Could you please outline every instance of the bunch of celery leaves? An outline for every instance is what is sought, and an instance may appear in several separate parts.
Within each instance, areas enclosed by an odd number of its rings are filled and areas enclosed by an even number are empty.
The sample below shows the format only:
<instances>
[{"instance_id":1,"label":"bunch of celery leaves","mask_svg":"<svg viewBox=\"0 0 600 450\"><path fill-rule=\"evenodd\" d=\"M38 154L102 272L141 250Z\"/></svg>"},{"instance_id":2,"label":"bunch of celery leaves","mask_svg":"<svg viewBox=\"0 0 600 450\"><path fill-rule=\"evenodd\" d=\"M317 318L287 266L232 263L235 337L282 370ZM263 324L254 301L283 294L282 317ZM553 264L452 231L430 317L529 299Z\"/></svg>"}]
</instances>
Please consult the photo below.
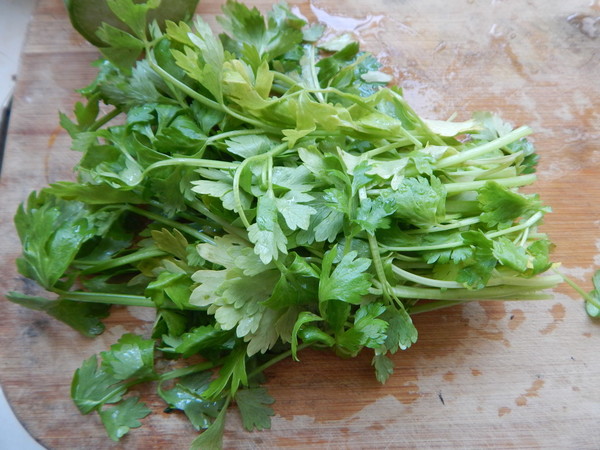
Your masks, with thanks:
<instances>
[{"instance_id":1,"label":"bunch of celery leaves","mask_svg":"<svg viewBox=\"0 0 600 450\"><path fill-rule=\"evenodd\" d=\"M146 24L146 13L158 2L136 3L131 0L109 0L112 11L128 26L128 32L105 24L97 35L105 42L96 80L80 91L86 102L75 105L74 121L61 114L61 124L71 135L73 149L81 153L74 181L57 182L31 195L14 217L24 251L17 262L20 273L48 291L50 299L11 291L11 301L46 312L88 336L100 334L111 305L147 306L157 311L149 336L126 334L106 352L88 358L73 376L72 398L83 415L97 411L111 439L118 440L151 412L144 403L127 392L140 383L153 382L170 411L181 410L200 433L192 448L220 448L227 406L236 403L247 430L269 428L273 401L264 387L263 370L307 347L328 349L346 358L370 351L377 380L384 383L394 370L391 355L418 340L411 315L476 300L491 299L522 300L545 298L544 291L563 281L561 274L549 274L551 242L537 228L548 209L536 195L519 193L519 188L534 183L537 158L526 127L513 128L492 114L480 113L465 122L423 120L412 110L373 56L360 51L357 43L345 35L324 41L322 25L309 25L284 5L276 5L266 16L235 1L226 2L219 22L225 32L217 36L199 16L189 23ZM589 314L598 316L598 294L586 295ZM157 359L179 362L179 368L161 372Z\"/></svg>"}]
</instances>

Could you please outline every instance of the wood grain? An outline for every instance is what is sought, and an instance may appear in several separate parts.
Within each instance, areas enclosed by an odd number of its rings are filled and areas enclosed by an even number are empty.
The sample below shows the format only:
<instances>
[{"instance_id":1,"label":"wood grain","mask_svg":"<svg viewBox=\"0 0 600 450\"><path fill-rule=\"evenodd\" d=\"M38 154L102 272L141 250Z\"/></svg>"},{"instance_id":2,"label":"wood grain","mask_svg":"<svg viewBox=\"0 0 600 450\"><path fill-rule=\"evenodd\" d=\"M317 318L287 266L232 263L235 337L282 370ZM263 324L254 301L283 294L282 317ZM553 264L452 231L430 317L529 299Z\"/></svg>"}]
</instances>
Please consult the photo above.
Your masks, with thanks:
<instances>
[{"instance_id":1,"label":"wood grain","mask_svg":"<svg viewBox=\"0 0 600 450\"><path fill-rule=\"evenodd\" d=\"M367 355L348 362L314 351L302 352L300 364L288 360L268 371L268 389L277 400L272 430L250 433L243 432L238 414L232 411L226 425L225 447L238 449L273 448L600 448L600 324L587 318L575 293L563 286L546 302L482 302L415 317L420 336L417 345L395 356L396 372L384 387L376 383ZM309 20L322 20L333 33L352 32L382 61L418 111L431 118L468 117L473 110L492 110L516 125L529 124L535 129L534 141L541 156L538 181L534 188L553 209L543 228L556 243L555 260L562 262L564 270L589 289L589 277L600 264L600 37L600 3L588 0L531 0L524 2L470 0L447 2L439 0L293 1L289 3ZM99 339L86 339L46 316L0 301L0 381L20 420L38 441L50 449L135 448L186 449L195 433L181 416L161 412L164 406L154 397L149 403L157 413L145 420L145 425L116 445L106 437L97 417L81 417L68 397L71 375L84 358L111 345L124 331L148 332L150 321L140 309L120 309L108 322L107 332ZM69 139L58 126L58 110L69 112L78 98L73 89L85 86L95 75L90 63L99 55L70 28L61 0L40 0L31 24L20 71L0 185L0 243L3 272L1 291L34 289L15 272L14 261L20 250L12 222L13 211L31 190L70 177L78 155L69 150ZM203 0L198 11L213 23L221 2ZM265 11L270 1L247 1ZM585 15L591 17L591 26L582 26Z\"/></svg>"}]
</instances>

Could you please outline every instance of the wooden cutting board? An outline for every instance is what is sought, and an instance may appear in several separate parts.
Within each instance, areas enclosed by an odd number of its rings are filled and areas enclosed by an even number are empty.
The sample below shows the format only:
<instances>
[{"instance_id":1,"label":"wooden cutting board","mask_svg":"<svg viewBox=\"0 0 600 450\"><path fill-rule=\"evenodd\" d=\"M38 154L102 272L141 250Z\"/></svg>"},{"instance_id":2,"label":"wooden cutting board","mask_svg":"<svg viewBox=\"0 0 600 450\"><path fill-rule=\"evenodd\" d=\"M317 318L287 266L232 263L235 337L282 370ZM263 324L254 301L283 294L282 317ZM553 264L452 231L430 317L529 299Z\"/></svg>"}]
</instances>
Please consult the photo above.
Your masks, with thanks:
<instances>
[{"instance_id":1,"label":"wooden cutting board","mask_svg":"<svg viewBox=\"0 0 600 450\"><path fill-rule=\"evenodd\" d=\"M225 448L481 448L485 447L600 448L600 323L589 320L577 295L565 286L553 292L552 300L541 302L481 302L415 317L420 341L410 349L395 356L396 372L384 387L375 381L368 356L346 362L318 352L302 352L300 364L287 361L268 371L268 390L277 399L271 431L244 433L236 411L227 416ZM557 244L554 259L563 263L563 270L591 290L589 278L600 263L600 3L596 0L531 0L524 2L469 0L372 0L368 1L294 0L289 3L307 18L325 23L332 33L354 32L366 47L382 60L413 106L429 118L446 118L455 112L460 120L481 109L496 112L515 125L530 124L535 130L534 140L541 157L538 182L533 188L553 209L543 228ZM19 308L1 299L0 304L0 381L19 419L39 442L51 449L152 448L185 449L196 434L182 416L162 413L163 405L155 398L149 403L157 412L118 445L106 438L98 417L80 415L68 397L72 373L88 355L105 349L125 331L144 332L152 320L142 309L120 309L109 322L104 336L89 340L42 314ZM1 179L0 247L2 251L1 291L32 289L16 272L13 263L20 250L12 224L13 212L30 191L59 180L70 179L78 155L69 150L69 137L58 126L58 109L69 113L78 97L73 90L85 86L96 74L90 64L99 54L71 29L61 0L40 0L30 27L18 81ZM199 10L212 24L222 2L202 0ZM250 4L267 11L270 2L248 0Z\"/></svg>"}]
</instances>

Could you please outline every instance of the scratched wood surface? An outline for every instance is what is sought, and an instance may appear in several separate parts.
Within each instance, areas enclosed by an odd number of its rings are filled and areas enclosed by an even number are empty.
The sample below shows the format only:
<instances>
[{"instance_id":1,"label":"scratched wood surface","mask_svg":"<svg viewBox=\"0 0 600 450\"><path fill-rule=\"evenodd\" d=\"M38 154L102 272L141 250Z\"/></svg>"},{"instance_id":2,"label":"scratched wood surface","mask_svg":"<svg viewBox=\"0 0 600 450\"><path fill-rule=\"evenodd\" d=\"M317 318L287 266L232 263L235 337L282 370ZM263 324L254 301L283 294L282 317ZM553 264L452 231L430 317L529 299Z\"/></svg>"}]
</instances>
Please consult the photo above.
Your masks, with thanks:
<instances>
[{"instance_id":1,"label":"scratched wood surface","mask_svg":"<svg viewBox=\"0 0 600 450\"><path fill-rule=\"evenodd\" d=\"M395 355L396 372L384 387L376 383L367 356L346 362L318 352L302 352L300 363L284 362L268 371L268 388L276 400L272 430L246 434L235 411L227 417L225 448L271 448L600 448L600 323L588 319L576 294L565 286L554 291L552 300L541 302L482 302L415 317L421 338L410 350ZM498 0L372 0L368 1L294 0L289 3L308 19L324 22L332 33L352 32L384 63L415 108L429 118L468 117L473 110L494 110L515 125L530 124L535 130L534 141L540 155L539 180L533 189L553 208L543 228L558 245L553 256L574 279L590 289L589 277L600 265L600 6L598 0L530 0L524 3ZM1 299L0 304L0 381L19 419L37 440L49 449L148 448L186 449L195 433L181 416L163 413L160 400L149 400L156 413L118 445L107 439L97 417L80 416L68 396L72 373L88 355L105 349L125 331L147 332L153 318L137 308L119 309L109 321L105 335L89 340L41 314L22 309ZM13 268L20 247L12 226L13 211L29 192L57 180L70 179L78 155L69 150L69 139L58 126L58 109L69 113L77 97L73 90L86 85L96 73L90 64L98 54L70 28L61 0L40 0L30 27L18 81L5 158L0 181L0 244L3 274L0 291L33 289ZM221 1L202 0L198 11L213 23ZM247 1L265 12L269 1Z\"/></svg>"}]
</instances>

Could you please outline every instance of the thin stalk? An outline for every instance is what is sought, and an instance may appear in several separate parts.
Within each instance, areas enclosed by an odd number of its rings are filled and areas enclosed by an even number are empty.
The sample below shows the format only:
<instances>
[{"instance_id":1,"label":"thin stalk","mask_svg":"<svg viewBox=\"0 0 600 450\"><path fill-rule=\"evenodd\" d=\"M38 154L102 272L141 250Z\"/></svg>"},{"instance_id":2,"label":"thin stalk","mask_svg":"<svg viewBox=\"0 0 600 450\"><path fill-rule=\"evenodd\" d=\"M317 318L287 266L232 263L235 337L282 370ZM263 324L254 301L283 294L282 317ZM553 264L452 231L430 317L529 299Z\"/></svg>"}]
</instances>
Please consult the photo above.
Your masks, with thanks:
<instances>
[{"instance_id":1,"label":"thin stalk","mask_svg":"<svg viewBox=\"0 0 600 450\"><path fill-rule=\"evenodd\" d=\"M194 373L201 372L217 367L223 364L224 358L214 363L209 361L199 363L189 366L172 370L159 375L156 381L165 381L186 376Z\"/></svg>"},{"instance_id":2,"label":"thin stalk","mask_svg":"<svg viewBox=\"0 0 600 450\"><path fill-rule=\"evenodd\" d=\"M179 157L181 158L171 158L164 160L158 161L148 166L143 172L143 176L146 176L148 172L161 167L176 166L187 166L194 167L211 168L229 170L235 170L241 164L237 162L229 162L211 159L189 158Z\"/></svg>"},{"instance_id":3,"label":"thin stalk","mask_svg":"<svg viewBox=\"0 0 600 450\"><path fill-rule=\"evenodd\" d=\"M220 226L226 231L231 234L239 237L248 242L249 242L248 236L246 230L235 226L226 221L219 216L213 213L203 204L199 201L193 201L188 204L197 211L205 216Z\"/></svg>"},{"instance_id":4,"label":"thin stalk","mask_svg":"<svg viewBox=\"0 0 600 450\"><path fill-rule=\"evenodd\" d=\"M246 159L238 166L235 172L233 180L233 193L238 213L243 224L247 229L251 225L244 212L241 200L241 189L240 185L242 172L248 164L256 162L265 159L269 159L288 149L288 143L284 143L275 147L268 152L253 156Z\"/></svg>"},{"instance_id":5,"label":"thin stalk","mask_svg":"<svg viewBox=\"0 0 600 450\"><path fill-rule=\"evenodd\" d=\"M57 289L52 290L61 297L59 299L88 303L115 304L115 305L149 307L154 308L156 307L154 302L148 298L143 296L107 293L76 291L65 291Z\"/></svg>"},{"instance_id":6,"label":"thin stalk","mask_svg":"<svg viewBox=\"0 0 600 450\"><path fill-rule=\"evenodd\" d=\"M503 276L491 278L487 284L488 287L497 286L520 286L532 289L545 289L554 287L562 282L562 277L556 276L548 276L529 278L525 278L514 276ZM453 281L441 280L424 277L407 271L399 267L392 265L392 270L399 276L404 279L421 285L445 289L464 289L463 284Z\"/></svg>"},{"instance_id":7,"label":"thin stalk","mask_svg":"<svg viewBox=\"0 0 600 450\"><path fill-rule=\"evenodd\" d=\"M95 263L89 267L81 271L81 274L86 275L100 272L122 266L127 265L146 259L166 255L167 253L155 247L150 247L146 248L143 248L132 253L119 257ZM75 260L74 264L90 264L84 260Z\"/></svg>"},{"instance_id":8,"label":"thin stalk","mask_svg":"<svg viewBox=\"0 0 600 450\"><path fill-rule=\"evenodd\" d=\"M377 239L373 234L367 233L369 247L371 254L373 263L377 277L381 283L384 299L389 302L391 301L391 296L389 290L389 284L386 277L382 262ZM364 187L359 189L359 200L362 202L367 199L366 189ZM350 240L346 241L350 243Z\"/></svg>"},{"instance_id":9,"label":"thin stalk","mask_svg":"<svg viewBox=\"0 0 600 450\"><path fill-rule=\"evenodd\" d=\"M471 168L464 170L455 170L446 172L446 175L450 178L455 179L459 177L467 177L472 180L494 180L513 177L517 176L517 172L514 166L509 167L496 167L492 169L487 169Z\"/></svg>"},{"instance_id":10,"label":"thin stalk","mask_svg":"<svg viewBox=\"0 0 600 450\"><path fill-rule=\"evenodd\" d=\"M286 351L279 354L268 361L257 367L252 371L248 375L248 380L259 374L268 368L277 363L283 360L292 356L292 349ZM304 349L312 345L308 343L303 343L297 346L297 351Z\"/></svg>"},{"instance_id":11,"label":"thin stalk","mask_svg":"<svg viewBox=\"0 0 600 450\"><path fill-rule=\"evenodd\" d=\"M210 237L203 233L198 231L190 226L181 223L174 220L169 219L162 216L140 208L131 205L127 205L126 209L137 214L148 218L156 221L185 233L197 239L207 243L214 244L214 240Z\"/></svg>"},{"instance_id":12,"label":"thin stalk","mask_svg":"<svg viewBox=\"0 0 600 450\"><path fill-rule=\"evenodd\" d=\"M288 85L290 88L299 85L298 81L283 73L277 71L273 71L274 77L274 79L282 82Z\"/></svg>"},{"instance_id":13,"label":"thin stalk","mask_svg":"<svg viewBox=\"0 0 600 450\"><path fill-rule=\"evenodd\" d=\"M488 239L492 239L497 237L526 229L532 226L542 219L544 214L541 212L537 212L524 222L520 224L501 230L494 232L487 233L485 234Z\"/></svg>"},{"instance_id":14,"label":"thin stalk","mask_svg":"<svg viewBox=\"0 0 600 450\"><path fill-rule=\"evenodd\" d=\"M242 173L245 167L253 158L248 158L243 161L237 169L234 174L233 181L233 193L237 212L242 222L246 229L250 227L250 223L246 215L242 204L241 195L241 189L240 185Z\"/></svg>"},{"instance_id":15,"label":"thin stalk","mask_svg":"<svg viewBox=\"0 0 600 450\"><path fill-rule=\"evenodd\" d=\"M442 309L461 304L466 302L463 300L456 300L454 301L433 301L424 303L420 303L409 308L409 314L412 315L419 314L436 310Z\"/></svg>"},{"instance_id":16,"label":"thin stalk","mask_svg":"<svg viewBox=\"0 0 600 450\"><path fill-rule=\"evenodd\" d=\"M445 188L448 195L452 195L463 192L470 191L475 191L485 186L489 181L493 181L505 187L519 187L529 185L535 182L537 178L535 174L528 174L513 177L488 180L482 180L466 182L448 183L443 185Z\"/></svg>"},{"instance_id":17,"label":"thin stalk","mask_svg":"<svg viewBox=\"0 0 600 450\"><path fill-rule=\"evenodd\" d=\"M562 274L556 270L554 270L562 279L564 281L578 293L584 298L584 300L588 302L600 310L600 302L594 297L584 290L578 285L568 277Z\"/></svg>"},{"instance_id":18,"label":"thin stalk","mask_svg":"<svg viewBox=\"0 0 600 450\"><path fill-rule=\"evenodd\" d=\"M410 234L429 234L431 233L445 231L472 225L480 222L481 221L480 217L472 217L456 221L456 222L444 225L439 225L427 228L420 228L412 230L409 230L405 233Z\"/></svg>"},{"instance_id":19,"label":"thin stalk","mask_svg":"<svg viewBox=\"0 0 600 450\"><path fill-rule=\"evenodd\" d=\"M548 299L549 295L533 292L537 288L529 289L522 286L502 286L486 287L478 290L462 289L442 290L435 288L429 288L406 286L396 286L392 288L392 292L400 298L415 299L442 300L461 300L465 301L470 300L474 301L488 299L511 299L515 300L526 299Z\"/></svg>"},{"instance_id":20,"label":"thin stalk","mask_svg":"<svg viewBox=\"0 0 600 450\"><path fill-rule=\"evenodd\" d=\"M444 249L458 247L464 245L464 243L461 239L456 241L449 242L442 244L400 247L382 245L382 251L394 251L398 252L413 251L423 251ZM543 212L537 212L524 222L514 226L494 232L486 233L485 236L489 239L493 239L493 238L508 234L528 228L532 226L540 220L543 216Z\"/></svg>"},{"instance_id":21,"label":"thin stalk","mask_svg":"<svg viewBox=\"0 0 600 450\"><path fill-rule=\"evenodd\" d=\"M265 130L261 129L243 129L241 130L235 130L224 132L219 133L214 135L207 138L206 145L209 145L216 141L227 139L233 137L248 135L265 134Z\"/></svg>"},{"instance_id":22,"label":"thin stalk","mask_svg":"<svg viewBox=\"0 0 600 450\"><path fill-rule=\"evenodd\" d=\"M423 285L445 289L451 289L464 288L464 286L460 283L453 281L440 280L424 277L414 274L392 264L392 271L396 274L402 278L406 280Z\"/></svg>"},{"instance_id":23,"label":"thin stalk","mask_svg":"<svg viewBox=\"0 0 600 450\"><path fill-rule=\"evenodd\" d=\"M515 160L522 156L523 152L519 151L508 155L489 157L491 158L481 158L465 161L469 166L486 166L495 165L502 168L509 167L513 164Z\"/></svg>"},{"instance_id":24,"label":"thin stalk","mask_svg":"<svg viewBox=\"0 0 600 450\"><path fill-rule=\"evenodd\" d=\"M421 127L429 132L429 139L428 140L432 139L435 144L440 145L446 145L442 138L438 135L436 133L432 133L427 124L423 120L420 115L415 112L415 111L410 105L404 98L404 97L394 90L388 91L392 94L396 102L399 103L402 108L412 116L413 120L417 121L421 126Z\"/></svg>"},{"instance_id":25,"label":"thin stalk","mask_svg":"<svg viewBox=\"0 0 600 450\"><path fill-rule=\"evenodd\" d=\"M393 142L371 150L364 152L361 156L365 158L372 158L381 154L398 148L399 147L403 147L408 145L412 142L407 138L402 138L404 139L399 139Z\"/></svg>"},{"instance_id":26,"label":"thin stalk","mask_svg":"<svg viewBox=\"0 0 600 450\"><path fill-rule=\"evenodd\" d=\"M532 133L531 127L524 126L514 130L509 133L494 140L462 152L456 155L450 156L437 161L435 165L436 169L440 169L461 164L471 159L477 158L494 150L499 149Z\"/></svg>"},{"instance_id":27,"label":"thin stalk","mask_svg":"<svg viewBox=\"0 0 600 450\"><path fill-rule=\"evenodd\" d=\"M122 112L122 108L115 108L105 115L98 119L92 124L88 127L88 131L96 131L111 120L116 117Z\"/></svg>"},{"instance_id":28,"label":"thin stalk","mask_svg":"<svg viewBox=\"0 0 600 450\"><path fill-rule=\"evenodd\" d=\"M308 57L310 61L308 65L310 69L309 75L310 89L320 89L321 87L318 79L315 62L315 54L314 50L315 50L313 46L309 46L307 50ZM322 93L317 91L315 94L315 96L320 103L325 103L326 101Z\"/></svg>"}]
</instances>

